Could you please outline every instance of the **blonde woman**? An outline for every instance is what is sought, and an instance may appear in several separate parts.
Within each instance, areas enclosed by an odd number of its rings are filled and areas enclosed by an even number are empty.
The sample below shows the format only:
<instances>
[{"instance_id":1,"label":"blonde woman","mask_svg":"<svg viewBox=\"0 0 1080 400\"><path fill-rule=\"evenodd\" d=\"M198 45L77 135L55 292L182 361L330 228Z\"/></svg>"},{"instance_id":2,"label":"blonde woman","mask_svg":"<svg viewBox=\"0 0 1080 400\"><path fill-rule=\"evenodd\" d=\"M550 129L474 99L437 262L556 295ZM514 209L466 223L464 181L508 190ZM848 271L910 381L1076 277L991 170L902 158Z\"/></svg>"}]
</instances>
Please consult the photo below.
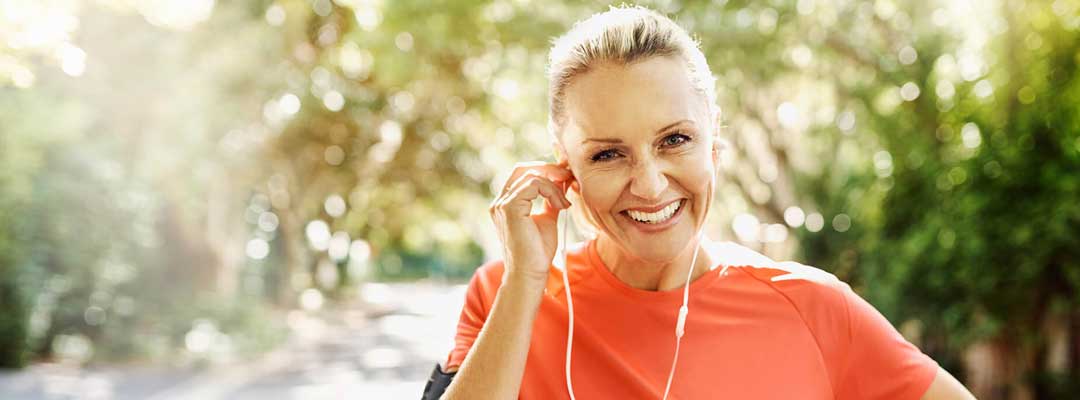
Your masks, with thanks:
<instances>
[{"instance_id":1,"label":"blonde woman","mask_svg":"<svg viewBox=\"0 0 1080 400\"><path fill-rule=\"evenodd\" d=\"M470 282L453 349L443 367L438 365L424 393L424 399L810 399L969 399L973 397L951 375L907 341L874 308L826 272L794 263L778 263L735 244L713 242L700 234L713 199L719 156L719 112L715 99L713 77L702 53L686 31L664 16L644 8L622 6L583 20L555 42L550 55L550 123L558 163L519 163L489 210L504 245L505 259L483 264ZM595 237L562 250L558 241L559 215L571 207L594 232ZM531 201L543 197L546 211L531 215Z\"/></svg>"}]
</instances>

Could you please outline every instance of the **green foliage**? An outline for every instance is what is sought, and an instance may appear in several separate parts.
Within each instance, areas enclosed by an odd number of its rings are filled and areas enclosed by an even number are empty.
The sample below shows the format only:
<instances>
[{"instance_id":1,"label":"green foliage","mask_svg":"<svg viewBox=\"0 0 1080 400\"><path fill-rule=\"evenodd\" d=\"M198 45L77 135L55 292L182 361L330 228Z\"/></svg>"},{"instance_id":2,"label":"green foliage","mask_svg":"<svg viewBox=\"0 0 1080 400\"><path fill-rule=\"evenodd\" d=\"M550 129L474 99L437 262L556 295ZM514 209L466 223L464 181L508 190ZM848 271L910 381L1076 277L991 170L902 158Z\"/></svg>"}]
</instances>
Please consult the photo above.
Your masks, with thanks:
<instances>
[{"instance_id":1,"label":"green foliage","mask_svg":"<svg viewBox=\"0 0 1080 400\"><path fill-rule=\"evenodd\" d=\"M983 54L989 73L958 80L948 63L965 57L960 43L950 43L948 37L930 35L912 42L920 60L908 67L890 72L886 86L913 82L923 89L921 95L889 114L878 108L878 89L854 88L866 129L876 133L877 148L889 155L889 173L843 187L840 193L878 193L858 201L836 197L835 191L819 192L816 197L823 209L849 213L861 226L846 233L827 235L803 234L799 237L809 261L842 269L849 259L856 258L859 267L849 272L864 294L895 322L917 320L923 323L926 347L946 366L959 371L961 352L975 342L1000 341L1009 348L1003 358L1048 357L1049 352L1045 321L1070 317L1080 309L1080 250L1076 246L1076 233L1080 227L1080 173L1080 133L1075 100L1080 99L1078 66L1080 38L1075 19L1058 8L1074 7L1062 2L1006 2L1001 5L1008 29L996 34ZM1065 376L1076 377L1076 372L1039 372L1030 380L1049 395ZM915 7L905 8L916 16ZM885 69L881 60L875 68Z\"/></svg>"},{"instance_id":2,"label":"green foliage","mask_svg":"<svg viewBox=\"0 0 1080 400\"><path fill-rule=\"evenodd\" d=\"M36 67L37 83L24 89L0 88L0 336L4 364L48 354L52 336L79 332L110 349L105 354L146 354L179 344L196 320L210 320L223 331L263 325L263 306L294 304L297 291L316 285L336 297L362 279L464 278L499 246L485 208L514 162L549 156L544 69L550 39L584 16L606 9L608 2L255 1L218 3L210 18L186 30L174 30L125 4L86 8L80 46L91 56L85 76L63 76L54 64ZM712 228L765 248L798 249L800 261L826 268L847 280L895 323L921 326L922 347L954 372L966 348L975 343L1007 343L1009 360L1038 359L1048 353L1043 323L1078 314L1080 268L1075 236L1080 229L1080 76L1080 4L1074 1L908 2L740 1L645 1L696 33L714 73L732 162L724 168ZM781 239L728 229L734 216L748 213L769 224L782 224L794 212ZM1025 376L1045 393L1064 392L1077 372L1036 370ZM16 65L35 65L37 51L12 52ZM93 306L108 315L103 325L87 326ZM218 314L214 305L236 300L243 305ZM31 342L29 352L10 344Z\"/></svg>"},{"instance_id":3,"label":"green foliage","mask_svg":"<svg viewBox=\"0 0 1080 400\"><path fill-rule=\"evenodd\" d=\"M0 316L0 368L10 368L23 366L27 359L28 347L27 334L29 329L28 324L28 313L30 308L26 302L27 295L23 293L17 280L18 275L10 271L0 270L0 310L4 311ZM7 260L0 260L0 265L10 265Z\"/></svg>"}]
</instances>

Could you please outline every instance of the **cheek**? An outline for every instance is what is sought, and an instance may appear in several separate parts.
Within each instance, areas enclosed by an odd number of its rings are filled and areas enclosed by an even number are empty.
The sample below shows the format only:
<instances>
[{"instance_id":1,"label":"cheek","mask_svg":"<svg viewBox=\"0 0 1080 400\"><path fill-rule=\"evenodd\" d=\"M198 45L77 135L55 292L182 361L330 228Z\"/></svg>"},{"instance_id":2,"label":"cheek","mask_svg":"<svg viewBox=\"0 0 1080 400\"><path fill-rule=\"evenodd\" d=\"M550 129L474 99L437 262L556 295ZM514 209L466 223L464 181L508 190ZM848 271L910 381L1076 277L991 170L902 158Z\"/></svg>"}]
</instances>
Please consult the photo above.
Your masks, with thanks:
<instances>
[{"instance_id":1,"label":"cheek","mask_svg":"<svg viewBox=\"0 0 1080 400\"><path fill-rule=\"evenodd\" d=\"M708 193L712 187L714 178L711 172L711 166L706 166L696 170L694 174L693 179L695 190L699 191L699 195Z\"/></svg>"},{"instance_id":2,"label":"cheek","mask_svg":"<svg viewBox=\"0 0 1080 400\"><path fill-rule=\"evenodd\" d=\"M712 196L713 178L710 172L711 164L708 160L705 160L695 154L695 156L684 159L676 166L669 170L669 177L674 181L669 181L669 185L677 188L672 188L682 195L691 197L695 203L701 204L710 201Z\"/></svg>"},{"instance_id":3,"label":"cheek","mask_svg":"<svg viewBox=\"0 0 1080 400\"><path fill-rule=\"evenodd\" d=\"M615 173L594 173L579 178L579 183L584 200L589 208L596 212L601 213L609 211L614 205L621 193L622 183L624 178Z\"/></svg>"},{"instance_id":4,"label":"cheek","mask_svg":"<svg viewBox=\"0 0 1080 400\"><path fill-rule=\"evenodd\" d=\"M693 156L684 164L683 175L687 178L688 190L697 191L699 195L709 191L714 178L712 173L715 166L711 157L711 143L696 150Z\"/></svg>"}]
</instances>

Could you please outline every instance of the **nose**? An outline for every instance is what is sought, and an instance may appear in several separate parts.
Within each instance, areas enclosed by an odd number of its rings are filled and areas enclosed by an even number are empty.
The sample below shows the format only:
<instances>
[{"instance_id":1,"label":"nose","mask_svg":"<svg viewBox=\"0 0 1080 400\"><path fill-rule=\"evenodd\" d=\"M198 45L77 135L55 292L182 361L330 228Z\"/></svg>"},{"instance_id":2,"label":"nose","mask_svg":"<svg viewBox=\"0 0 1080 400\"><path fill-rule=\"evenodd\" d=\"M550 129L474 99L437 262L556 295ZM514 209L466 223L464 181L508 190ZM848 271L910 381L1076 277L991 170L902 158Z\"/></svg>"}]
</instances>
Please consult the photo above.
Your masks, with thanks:
<instances>
[{"instance_id":1,"label":"nose","mask_svg":"<svg viewBox=\"0 0 1080 400\"><path fill-rule=\"evenodd\" d=\"M631 172L631 179L630 190L632 194L640 198L650 200L659 200L660 195L663 193L668 185L668 180L664 173L663 169L659 163L653 160L642 160L633 166Z\"/></svg>"}]
</instances>

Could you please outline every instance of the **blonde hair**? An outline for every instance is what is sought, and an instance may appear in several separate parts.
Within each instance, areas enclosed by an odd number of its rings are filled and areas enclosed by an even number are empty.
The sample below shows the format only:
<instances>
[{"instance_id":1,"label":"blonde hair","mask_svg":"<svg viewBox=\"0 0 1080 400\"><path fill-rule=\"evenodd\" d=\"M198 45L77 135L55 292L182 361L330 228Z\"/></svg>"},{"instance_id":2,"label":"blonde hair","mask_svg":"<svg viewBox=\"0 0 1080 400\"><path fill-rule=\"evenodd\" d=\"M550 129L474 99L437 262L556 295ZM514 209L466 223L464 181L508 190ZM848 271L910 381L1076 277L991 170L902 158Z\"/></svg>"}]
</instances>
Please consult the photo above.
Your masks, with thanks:
<instances>
[{"instance_id":1,"label":"blonde hair","mask_svg":"<svg viewBox=\"0 0 1080 400\"><path fill-rule=\"evenodd\" d=\"M596 14L578 22L564 35L554 40L549 56L547 73L549 81L549 113L548 130L557 146L559 133L566 121L564 100L566 88L575 77L585 73L600 64L608 62L627 65L658 56L677 57L686 64L692 86L706 101L710 121L717 122L720 111L716 103L715 79L696 40L684 29L666 16L645 7L624 5ZM570 192L571 210L580 233L588 237L596 237L596 222L578 205L582 201L576 193Z\"/></svg>"},{"instance_id":2,"label":"blonde hair","mask_svg":"<svg viewBox=\"0 0 1080 400\"><path fill-rule=\"evenodd\" d=\"M625 65L659 56L677 56L686 63L693 88L705 97L710 113L709 117L715 119L719 114L719 109L716 105L715 80L697 41L690 36L687 31L670 19L650 9L639 6L611 7L607 12L598 13L574 24L570 31L553 41L548 62L549 96L549 128L553 133L557 132L565 121L564 92L573 78L590 70L595 66L604 62L613 62Z\"/></svg>"}]
</instances>

